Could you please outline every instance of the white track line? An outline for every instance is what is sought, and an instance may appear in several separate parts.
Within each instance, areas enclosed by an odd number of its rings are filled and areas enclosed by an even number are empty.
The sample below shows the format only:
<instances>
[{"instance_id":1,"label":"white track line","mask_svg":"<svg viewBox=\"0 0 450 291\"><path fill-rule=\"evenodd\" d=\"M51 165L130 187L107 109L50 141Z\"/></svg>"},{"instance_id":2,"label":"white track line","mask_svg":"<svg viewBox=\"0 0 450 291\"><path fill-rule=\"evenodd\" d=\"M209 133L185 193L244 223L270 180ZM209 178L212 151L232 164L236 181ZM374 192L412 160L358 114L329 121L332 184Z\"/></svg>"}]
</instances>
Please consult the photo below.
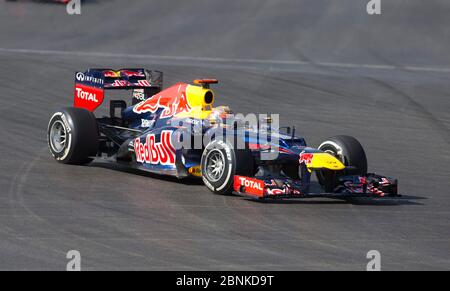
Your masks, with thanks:
<instances>
[{"instance_id":1,"label":"white track line","mask_svg":"<svg viewBox=\"0 0 450 291\"><path fill-rule=\"evenodd\" d=\"M364 69L383 70L401 70L423 72L450 73L450 68L425 67L413 66L398 66L386 65L364 64L329 62L290 61L276 60L251 59L231 58L194 57L184 56L147 55L145 54L129 54L119 53L70 51L50 50L16 49L0 48L0 52L7 53L44 55L51 56L87 57L112 58L144 59L151 60L183 61L196 62L226 63L247 64L284 65L296 66L307 65L336 68Z\"/></svg>"}]
</instances>

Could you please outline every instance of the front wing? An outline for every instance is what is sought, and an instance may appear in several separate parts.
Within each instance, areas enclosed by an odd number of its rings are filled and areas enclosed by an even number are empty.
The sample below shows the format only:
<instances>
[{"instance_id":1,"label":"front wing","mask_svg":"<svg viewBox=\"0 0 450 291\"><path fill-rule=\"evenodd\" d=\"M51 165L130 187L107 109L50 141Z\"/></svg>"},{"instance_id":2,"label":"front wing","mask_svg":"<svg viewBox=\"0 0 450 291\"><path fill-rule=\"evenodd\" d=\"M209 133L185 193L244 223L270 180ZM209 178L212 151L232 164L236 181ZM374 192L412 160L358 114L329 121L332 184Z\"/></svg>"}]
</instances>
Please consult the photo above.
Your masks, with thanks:
<instances>
[{"instance_id":1,"label":"front wing","mask_svg":"<svg viewBox=\"0 0 450 291\"><path fill-rule=\"evenodd\" d=\"M364 176L359 176L355 175L340 177L333 193L310 193L302 182L283 177L279 178L273 178L257 177L253 178L242 176L234 176L234 193L245 196L260 200L273 199L300 198L327 198L342 199L362 197L374 198L393 197L400 197L397 190L398 180L391 178L374 174L368 174Z\"/></svg>"}]
</instances>

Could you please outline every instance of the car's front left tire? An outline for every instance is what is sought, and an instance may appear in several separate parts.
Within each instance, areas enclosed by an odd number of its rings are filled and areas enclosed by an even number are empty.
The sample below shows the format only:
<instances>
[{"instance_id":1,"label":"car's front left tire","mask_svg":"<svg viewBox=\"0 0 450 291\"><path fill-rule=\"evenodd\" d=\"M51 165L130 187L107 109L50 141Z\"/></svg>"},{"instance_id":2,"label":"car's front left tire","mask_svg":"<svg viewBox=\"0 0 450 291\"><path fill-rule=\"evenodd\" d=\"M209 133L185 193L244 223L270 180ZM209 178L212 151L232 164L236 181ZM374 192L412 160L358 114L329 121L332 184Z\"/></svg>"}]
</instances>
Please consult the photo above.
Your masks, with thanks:
<instances>
[{"instance_id":1,"label":"car's front left tire","mask_svg":"<svg viewBox=\"0 0 450 291\"><path fill-rule=\"evenodd\" d=\"M231 145L229 141L214 140L206 146L201 159L201 164L202 178L205 185L214 193L225 195L233 192L234 175L253 176L254 167L252 152L248 149L237 149Z\"/></svg>"},{"instance_id":2,"label":"car's front left tire","mask_svg":"<svg viewBox=\"0 0 450 291\"><path fill-rule=\"evenodd\" d=\"M49 149L52 155L58 162L66 164L85 164L91 162L96 155L98 150L99 139L98 126L94 115L90 111L80 108L68 107L62 109L54 114L50 119L47 130L47 138Z\"/></svg>"}]
</instances>

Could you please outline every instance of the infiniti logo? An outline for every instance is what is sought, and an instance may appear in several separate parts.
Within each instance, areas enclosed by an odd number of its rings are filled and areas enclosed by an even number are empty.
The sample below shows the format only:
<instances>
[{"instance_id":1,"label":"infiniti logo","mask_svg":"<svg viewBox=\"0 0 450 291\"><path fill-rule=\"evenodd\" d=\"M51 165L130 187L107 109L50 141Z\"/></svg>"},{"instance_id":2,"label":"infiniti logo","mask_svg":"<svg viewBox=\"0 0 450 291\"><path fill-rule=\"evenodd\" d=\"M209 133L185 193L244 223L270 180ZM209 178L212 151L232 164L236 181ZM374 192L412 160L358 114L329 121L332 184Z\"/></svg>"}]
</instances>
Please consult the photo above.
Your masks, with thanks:
<instances>
[{"instance_id":1,"label":"infiniti logo","mask_svg":"<svg viewBox=\"0 0 450 291\"><path fill-rule=\"evenodd\" d=\"M93 75L83 73L81 72L77 72L76 75L76 81L79 82L88 82L102 85L104 84L104 80L102 78L91 76Z\"/></svg>"},{"instance_id":2,"label":"infiniti logo","mask_svg":"<svg viewBox=\"0 0 450 291\"><path fill-rule=\"evenodd\" d=\"M83 82L85 80L85 76L82 72L78 72L76 75L76 79L81 82Z\"/></svg>"}]
</instances>

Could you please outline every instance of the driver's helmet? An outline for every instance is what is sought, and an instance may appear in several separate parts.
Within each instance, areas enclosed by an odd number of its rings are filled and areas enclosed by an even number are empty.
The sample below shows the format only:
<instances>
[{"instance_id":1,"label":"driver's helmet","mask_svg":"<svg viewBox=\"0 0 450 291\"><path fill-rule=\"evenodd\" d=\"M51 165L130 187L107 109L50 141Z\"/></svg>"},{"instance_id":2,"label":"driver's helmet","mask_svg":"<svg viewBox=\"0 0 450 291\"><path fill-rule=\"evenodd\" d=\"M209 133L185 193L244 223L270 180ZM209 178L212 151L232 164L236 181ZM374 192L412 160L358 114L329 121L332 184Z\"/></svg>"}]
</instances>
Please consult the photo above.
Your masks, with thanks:
<instances>
[{"instance_id":1,"label":"driver's helmet","mask_svg":"<svg viewBox=\"0 0 450 291\"><path fill-rule=\"evenodd\" d=\"M208 116L208 120L212 123L221 123L228 117L226 116L233 113L229 107L230 106L217 106L212 109L210 115Z\"/></svg>"}]
</instances>

